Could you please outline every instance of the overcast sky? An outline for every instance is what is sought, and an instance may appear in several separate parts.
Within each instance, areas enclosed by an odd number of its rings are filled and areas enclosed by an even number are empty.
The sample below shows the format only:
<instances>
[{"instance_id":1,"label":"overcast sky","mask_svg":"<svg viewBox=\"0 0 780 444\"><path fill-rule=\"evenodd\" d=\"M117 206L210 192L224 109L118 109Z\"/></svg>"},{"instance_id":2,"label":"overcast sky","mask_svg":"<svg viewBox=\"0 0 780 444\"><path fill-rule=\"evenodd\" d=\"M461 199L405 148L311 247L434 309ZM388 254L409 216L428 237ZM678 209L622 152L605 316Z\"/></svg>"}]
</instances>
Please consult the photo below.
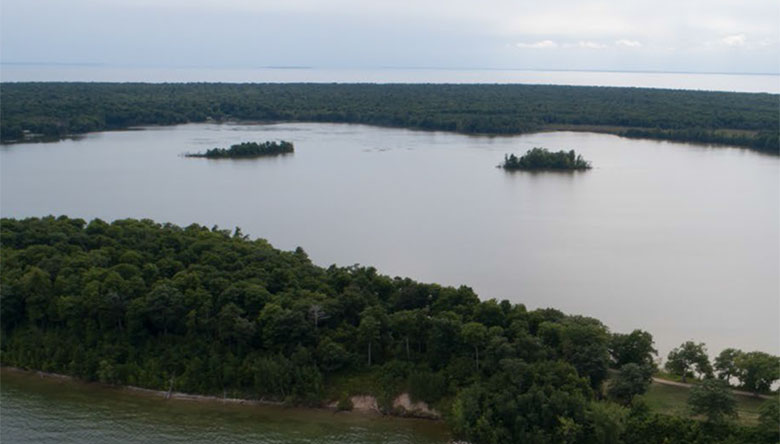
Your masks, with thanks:
<instances>
[{"instance_id":1,"label":"overcast sky","mask_svg":"<svg viewBox=\"0 0 780 444\"><path fill-rule=\"evenodd\" d=\"M333 68L403 67L621 70L780 73L780 0L620 0L598 1L551 0L327 0L0 0L0 57L4 63L90 63L127 66L247 68L269 66L299 66Z\"/></svg>"}]
</instances>

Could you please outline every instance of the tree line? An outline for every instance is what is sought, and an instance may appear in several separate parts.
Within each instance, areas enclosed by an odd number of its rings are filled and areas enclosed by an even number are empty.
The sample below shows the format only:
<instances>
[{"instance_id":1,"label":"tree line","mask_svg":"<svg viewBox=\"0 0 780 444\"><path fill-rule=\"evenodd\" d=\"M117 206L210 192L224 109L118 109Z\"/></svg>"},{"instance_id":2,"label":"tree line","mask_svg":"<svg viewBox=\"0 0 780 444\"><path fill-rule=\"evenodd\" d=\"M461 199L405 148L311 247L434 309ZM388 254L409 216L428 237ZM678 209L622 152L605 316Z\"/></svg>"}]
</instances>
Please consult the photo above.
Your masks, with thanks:
<instances>
[{"instance_id":1,"label":"tree line","mask_svg":"<svg viewBox=\"0 0 780 444\"><path fill-rule=\"evenodd\" d=\"M780 124L777 119L778 95L766 94L633 88L533 85L336 84L213 84L73 83L4 83L0 89L0 139L5 142L27 140L36 135L48 138L58 138L73 134L143 125L233 120L271 121L342 122L479 134L519 134L547 129L571 128L613 133L633 137L740 146L777 154L780 150Z\"/></svg>"},{"instance_id":2,"label":"tree line","mask_svg":"<svg viewBox=\"0 0 780 444\"><path fill-rule=\"evenodd\" d=\"M777 426L770 414L756 428L725 421L698 421L653 413L635 396L644 392L655 369L653 339L649 332L613 333L596 319L490 299L481 301L469 287L452 288L384 276L371 267L314 266L301 248L288 252L275 249L263 239L250 239L237 228L231 231L194 225L183 227L146 220L89 221L53 217L0 220L0 320L2 364L71 375L90 381L223 396L279 400L294 404L316 405L357 394L375 395L383 411L391 411L394 397L407 390L413 399L426 401L442 412L456 435L474 443L555 442L588 443L678 442L682 443L777 442ZM609 378L611 368L619 371L619 378Z\"/></svg>"},{"instance_id":3,"label":"tree line","mask_svg":"<svg viewBox=\"0 0 780 444\"><path fill-rule=\"evenodd\" d=\"M729 384L735 379L738 383L735 387L755 393L769 393L773 385L780 377L780 358L761 351L746 352L732 348L727 348L720 353L711 364L704 344L687 341L669 353L665 366L666 370L673 374L681 377L682 382L686 382L686 378L697 377L710 379L715 377Z\"/></svg>"}]
</instances>

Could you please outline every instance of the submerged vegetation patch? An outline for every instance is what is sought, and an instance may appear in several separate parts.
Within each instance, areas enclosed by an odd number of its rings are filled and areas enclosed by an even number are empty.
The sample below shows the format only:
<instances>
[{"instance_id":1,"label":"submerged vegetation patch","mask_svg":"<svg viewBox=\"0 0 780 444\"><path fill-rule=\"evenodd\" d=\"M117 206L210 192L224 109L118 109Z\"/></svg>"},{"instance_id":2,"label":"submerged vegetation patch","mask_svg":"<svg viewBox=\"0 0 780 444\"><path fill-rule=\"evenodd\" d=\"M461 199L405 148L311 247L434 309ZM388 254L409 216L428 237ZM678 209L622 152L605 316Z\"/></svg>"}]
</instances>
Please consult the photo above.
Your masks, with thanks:
<instances>
[{"instance_id":1,"label":"submerged vegetation patch","mask_svg":"<svg viewBox=\"0 0 780 444\"><path fill-rule=\"evenodd\" d=\"M514 154L505 155L504 162L499 166L506 170L586 170L592 168L591 163L583 159L581 155L577 155L574 150L564 151L552 152L544 148L535 147L519 157Z\"/></svg>"},{"instance_id":2,"label":"submerged vegetation patch","mask_svg":"<svg viewBox=\"0 0 780 444\"><path fill-rule=\"evenodd\" d=\"M215 148L208 150L204 153L187 153L184 157L193 157L214 159L233 158L249 158L280 155L292 153L294 150L293 144L286 141L272 142L268 141L263 143L247 142L232 145L229 149L221 148Z\"/></svg>"}]
</instances>

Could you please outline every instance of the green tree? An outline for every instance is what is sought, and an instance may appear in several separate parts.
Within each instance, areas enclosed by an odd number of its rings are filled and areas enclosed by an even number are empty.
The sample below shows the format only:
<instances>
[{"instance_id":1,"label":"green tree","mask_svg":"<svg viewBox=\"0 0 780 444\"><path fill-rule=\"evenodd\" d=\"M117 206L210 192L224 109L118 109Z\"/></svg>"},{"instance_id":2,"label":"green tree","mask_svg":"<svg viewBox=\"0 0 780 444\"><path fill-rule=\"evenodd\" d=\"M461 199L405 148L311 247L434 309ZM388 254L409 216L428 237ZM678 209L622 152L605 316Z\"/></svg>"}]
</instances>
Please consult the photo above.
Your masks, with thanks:
<instances>
[{"instance_id":1,"label":"green tree","mask_svg":"<svg viewBox=\"0 0 780 444\"><path fill-rule=\"evenodd\" d=\"M590 402L586 414L586 418L589 429L589 439L586 441L590 443L607 444L619 444L625 442L620 438L625 430L628 413L628 409L609 402Z\"/></svg>"},{"instance_id":2,"label":"green tree","mask_svg":"<svg viewBox=\"0 0 780 444\"><path fill-rule=\"evenodd\" d=\"M759 409L759 420L758 429L761 434L766 438L767 442L776 442L780 441L780 398L774 395L774 397L763 402Z\"/></svg>"},{"instance_id":3,"label":"green tree","mask_svg":"<svg viewBox=\"0 0 780 444\"><path fill-rule=\"evenodd\" d=\"M430 321L430 328L427 337L427 357L432 367L437 368L443 367L447 365L455 352L462 347L462 340L461 336L462 326L461 320L459 316L453 312L442 312L435 316Z\"/></svg>"},{"instance_id":4,"label":"green tree","mask_svg":"<svg viewBox=\"0 0 780 444\"><path fill-rule=\"evenodd\" d=\"M625 405L629 405L635 395L639 395L646 392L651 382L652 372L652 368L648 367L643 367L634 363L627 363L621 367L618 374L609 381L609 386L608 393L610 397Z\"/></svg>"},{"instance_id":5,"label":"green tree","mask_svg":"<svg viewBox=\"0 0 780 444\"><path fill-rule=\"evenodd\" d=\"M617 333L613 334L610 343L610 353L615 367L619 368L628 363L634 363L641 366L654 366L654 356L658 354L656 350L653 346L654 342L651 334L642 330L637 329L628 334L621 334Z\"/></svg>"},{"instance_id":6,"label":"green tree","mask_svg":"<svg viewBox=\"0 0 780 444\"><path fill-rule=\"evenodd\" d=\"M25 308L22 294L14 286L3 283L0 286L0 321L0 326L5 331L10 331L24 320Z\"/></svg>"},{"instance_id":7,"label":"green tree","mask_svg":"<svg viewBox=\"0 0 780 444\"><path fill-rule=\"evenodd\" d=\"M668 354L667 360L665 367L670 373L682 376L682 381L685 382L688 375L695 371L698 375L707 377L712 375L712 369L706 351L706 346L702 343L696 344L691 341L687 341L680 346L674 349Z\"/></svg>"},{"instance_id":8,"label":"green tree","mask_svg":"<svg viewBox=\"0 0 780 444\"><path fill-rule=\"evenodd\" d=\"M25 304L28 317L32 322L39 323L45 320L46 315L51 295L52 286L49 274L40 268L33 266L21 277L20 282L21 291Z\"/></svg>"},{"instance_id":9,"label":"green tree","mask_svg":"<svg viewBox=\"0 0 780 444\"><path fill-rule=\"evenodd\" d=\"M180 291L168 281L159 281L149 293L145 296L144 312L146 320L153 328L156 332L160 332L166 335L170 331L176 331L178 324L183 321L183 304L182 295Z\"/></svg>"},{"instance_id":10,"label":"green tree","mask_svg":"<svg viewBox=\"0 0 780 444\"><path fill-rule=\"evenodd\" d=\"M412 338L417 337L418 341L424 330L424 319L420 310L402 310L391 314L389 319L390 325L390 329L400 337L403 338L403 343L407 361L411 358L410 351L410 343Z\"/></svg>"},{"instance_id":11,"label":"green tree","mask_svg":"<svg viewBox=\"0 0 780 444\"><path fill-rule=\"evenodd\" d=\"M358 329L358 335L362 343L366 344L367 348L367 362L369 367L372 365L372 347L374 343L380 339L381 326L378 320L373 315L367 315L362 317Z\"/></svg>"},{"instance_id":12,"label":"green tree","mask_svg":"<svg viewBox=\"0 0 780 444\"><path fill-rule=\"evenodd\" d=\"M560 348L564 359L575 367L580 375L589 378L592 388L598 389L606 378L609 364L609 335L607 329L602 323L595 319L579 316L574 316L567 319L562 326Z\"/></svg>"},{"instance_id":13,"label":"green tree","mask_svg":"<svg viewBox=\"0 0 780 444\"><path fill-rule=\"evenodd\" d=\"M582 438L586 409L592 393L586 380L578 375L573 366L563 362L545 361L529 364L517 359L505 359L490 379L482 383L477 383L459 392L453 405L452 422L456 435L476 443L553 443L576 442Z\"/></svg>"},{"instance_id":14,"label":"green tree","mask_svg":"<svg viewBox=\"0 0 780 444\"><path fill-rule=\"evenodd\" d=\"M738 370L738 377L743 387L755 393L765 392L769 391L773 383L780 378L780 359L776 356L770 355L764 352L755 351L741 354L735 359L735 364Z\"/></svg>"},{"instance_id":15,"label":"green tree","mask_svg":"<svg viewBox=\"0 0 780 444\"><path fill-rule=\"evenodd\" d=\"M232 302L227 304L221 309L217 319L218 327L218 332L220 339L237 344L242 344L250 340L255 331L255 324L249 321L243 317L243 310Z\"/></svg>"},{"instance_id":16,"label":"green tree","mask_svg":"<svg viewBox=\"0 0 780 444\"><path fill-rule=\"evenodd\" d=\"M327 372L333 372L343 367L349 360L349 354L341 344L335 342L331 339L327 337L320 341L317 347L316 354L320 368Z\"/></svg>"},{"instance_id":17,"label":"green tree","mask_svg":"<svg viewBox=\"0 0 780 444\"><path fill-rule=\"evenodd\" d=\"M476 369L479 370L479 349L484 346L487 336L487 328L479 322L470 322L462 326L462 337L466 343L473 347L475 355L475 359Z\"/></svg>"},{"instance_id":18,"label":"green tree","mask_svg":"<svg viewBox=\"0 0 780 444\"><path fill-rule=\"evenodd\" d=\"M732 348L725 349L715 358L713 367L719 379L729 382L733 377L737 377L739 374L739 369L736 363L737 359L742 353L740 350Z\"/></svg>"},{"instance_id":19,"label":"green tree","mask_svg":"<svg viewBox=\"0 0 780 444\"><path fill-rule=\"evenodd\" d=\"M709 378L691 387L688 401L688 405L693 415L704 415L709 422L721 422L727 417L737 418L736 401L727 384L720 380Z\"/></svg>"}]
</instances>

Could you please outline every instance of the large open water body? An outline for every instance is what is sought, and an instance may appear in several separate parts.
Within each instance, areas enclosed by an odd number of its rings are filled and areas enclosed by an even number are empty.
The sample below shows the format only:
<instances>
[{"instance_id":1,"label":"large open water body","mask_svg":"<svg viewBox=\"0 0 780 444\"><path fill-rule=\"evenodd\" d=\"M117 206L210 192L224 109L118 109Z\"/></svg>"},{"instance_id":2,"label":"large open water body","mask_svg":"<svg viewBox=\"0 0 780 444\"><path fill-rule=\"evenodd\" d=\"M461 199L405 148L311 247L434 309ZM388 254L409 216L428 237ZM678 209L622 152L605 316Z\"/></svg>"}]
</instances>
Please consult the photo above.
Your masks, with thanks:
<instances>
[{"instance_id":1,"label":"large open water body","mask_svg":"<svg viewBox=\"0 0 780 444\"><path fill-rule=\"evenodd\" d=\"M468 284L483 298L508 299L532 308L555 307L566 312L596 317L618 333L640 328L652 332L661 355L688 339L705 342L713 355L727 347L780 353L780 158L743 149L628 139L602 134L555 132L506 137L483 137L342 124L282 123L278 124L193 124L90 134L80 140L0 146L0 212L5 218L63 214L88 219L147 218L186 226L193 222L230 229L237 226L250 236L266 238L276 247L288 250L301 245L318 265L373 265L382 273L455 286ZM596 168L578 173L508 173L496 167L506 153L522 153L534 146L578 151ZM241 141L292 140L296 150L293 155L249 160L211 160L180 157L185 153Z\"/></svg>"},{"instance_id":2,"label":"large open water body","mask_svg":"<svg viewBox=\"0 0 780 444\"><path fill-rule=\"evenodd\" d=\"M185 67L178 68L97 65L18 64L0 64L0 79L4 82L36 81L139 82L251 82L273 82L409 83L455 83L459 84L486 83L513 83L660 88L727 91L780 93L780 74L694 73L668 72L571 71L545 71L541 70L401 68L352 69L304 68L275 68L229 69Z\"/></svg>"}]
</instances>

